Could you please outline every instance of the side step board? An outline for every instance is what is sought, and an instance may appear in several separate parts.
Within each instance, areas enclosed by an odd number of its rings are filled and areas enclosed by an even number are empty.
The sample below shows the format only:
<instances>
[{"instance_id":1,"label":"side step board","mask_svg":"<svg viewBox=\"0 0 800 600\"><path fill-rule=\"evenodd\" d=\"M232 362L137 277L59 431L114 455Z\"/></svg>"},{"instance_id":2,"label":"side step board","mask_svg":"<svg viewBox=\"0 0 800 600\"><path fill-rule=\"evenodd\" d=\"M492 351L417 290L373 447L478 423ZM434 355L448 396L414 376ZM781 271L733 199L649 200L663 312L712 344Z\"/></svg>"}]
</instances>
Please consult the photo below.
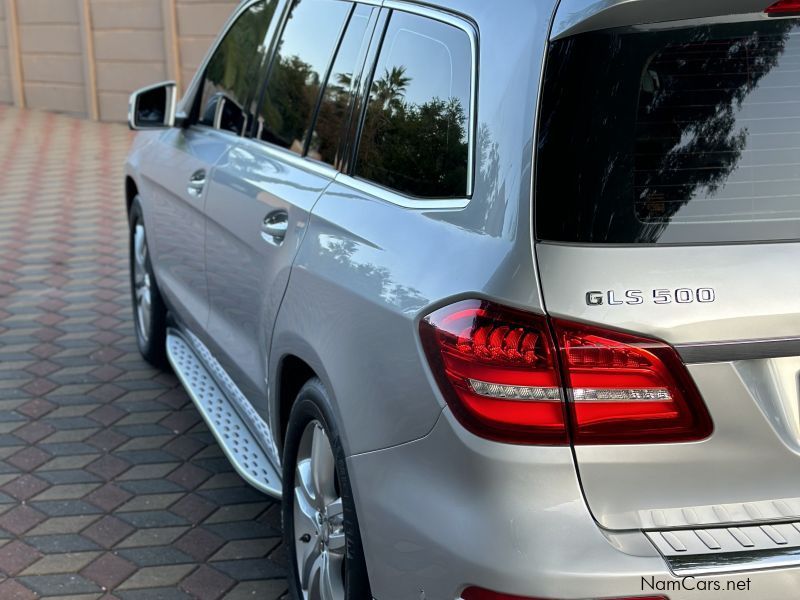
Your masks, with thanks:
<instances>
[{"instance_id":1,"label":"side step board","mask_svg":"<svg viewBox=\"0 0 800 600\"><path fill-rule=\"evenodd\" d=\"M280 498L282 493L280 476L263 448L257 441L221 389L187 342L175 330L169 330L167 338L167 352L168 358L175 372L200 412L208 426L237 472L250 484L261 491L276 498Z\"/></svg>"}]
</instances>

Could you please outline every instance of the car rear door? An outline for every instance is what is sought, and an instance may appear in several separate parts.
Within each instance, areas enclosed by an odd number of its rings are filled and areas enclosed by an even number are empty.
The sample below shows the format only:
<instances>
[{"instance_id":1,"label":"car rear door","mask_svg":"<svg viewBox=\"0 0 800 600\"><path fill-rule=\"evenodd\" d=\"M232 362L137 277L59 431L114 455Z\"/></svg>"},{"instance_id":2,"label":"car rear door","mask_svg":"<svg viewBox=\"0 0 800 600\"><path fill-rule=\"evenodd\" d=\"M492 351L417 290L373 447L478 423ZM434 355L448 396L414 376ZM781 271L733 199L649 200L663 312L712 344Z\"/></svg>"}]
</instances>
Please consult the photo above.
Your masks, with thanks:
<instances>
[{"instance_id":1,"label":"car rear door","mask_svg":"<svg viewBox=\"0 0 800 600\"><path fill-rule=\"evenodd\" d=\"M763 13L768 3L740 2L743 14L731 16L728 4L683 9L703 13L659 15L668 23L646 25L647 14L616 2L609 14L588 16L584 30L566 17L555 21L573 28L558 30L550 48L541 105L536 193L536 248L544 299L559 335L574 427L587 433L575 437L575 455L586 499L599 525L611 529L689 529L714 526L800 520L800 214L800 19ZM769 530L757 529L742 538L725 528L713 530L713 537L669 538L676 553L696 543L709 552L731 543L738 550L800 543L797 527L781 525ZM664 435L672 427L685 426L684 435ZM701 21L681 21L683 17L707 17ZM564 2L565 14L577 3ZM675 418L683 410L683 425Z\"/></svg>"},{"instance_id":2,"label":"car rear door","mask_svg":"<svg viewBox=\"0 0 800 600\"><path fill-rule=\"evenodd\" d=\"M309 223L311 209L335 177L337 160L352 97L353 74L359 74L375 21L375 8L340 0L300 0L290 4L250 136L243 138L220 162L210 183L206 248L210 303L209 342L212 351L256 409L266 407L266 365L274 322L290 277L291 267Z\"/></svg>"}]
</instances>

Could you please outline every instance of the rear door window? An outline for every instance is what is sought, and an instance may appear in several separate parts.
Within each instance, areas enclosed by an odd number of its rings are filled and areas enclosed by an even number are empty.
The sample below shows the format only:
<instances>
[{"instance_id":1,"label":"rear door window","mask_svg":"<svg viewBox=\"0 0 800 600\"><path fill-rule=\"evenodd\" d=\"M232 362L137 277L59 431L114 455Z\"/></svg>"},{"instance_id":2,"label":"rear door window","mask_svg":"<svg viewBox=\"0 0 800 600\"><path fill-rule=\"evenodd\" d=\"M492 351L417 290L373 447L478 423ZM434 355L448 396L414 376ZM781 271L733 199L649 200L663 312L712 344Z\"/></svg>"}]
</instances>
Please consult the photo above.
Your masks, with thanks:
<instances>
[{"instance_id":1,"label":"rear door window","mask_svg":"<svg viewBox=\"0 0 800 600\"><path fill-rule=\"evenodd\" d=\"M800 27L797 20L763 20L756 22L686 28L664 27L647 31L640 29L591 33L554 43L550 49L541 111L536 206L538 239L574 243L717 243L800 239Z\"/></svg>"},{"instance_id":2,"label":"rear door window","mask_svg":"<svg viewBox=\"0 0 800 600\"><path fill-rule=\"evenodd\" d=\"M303 154L320 95L322 85L334 56L343 28L353 7L352 3L339 0L295 0L273 61L262 105L259 114L256 134L257 138L289 150L299 155Z\"/></svg>"},{"instance_id":3,"label":"rear door window","mask_svg":"<svg viewBox=\"0 0 800 600\"><path fill-rule=\"evenodd\" d=\"M406 195L422 198L464 198L469 194L471 129L472 67L473 54L470 37L465 30L450 24L409 13L394 11L391 16L375 68L353 175Z\"/></svg>"},{"instance_id":4,"label":"rear door window","mask_svg":"<svg viewBox=\"0 0 800 600\"><path fill-rule=\"evenodd\" d=\"M267 34L278 4L278 0L270 0L257 3L244 12L226 34L212 56L206 69L199 106L199 124L215 127L241 135L252 125L252 116L266 56L268 43Z\"/></svg>"}]
</instances>

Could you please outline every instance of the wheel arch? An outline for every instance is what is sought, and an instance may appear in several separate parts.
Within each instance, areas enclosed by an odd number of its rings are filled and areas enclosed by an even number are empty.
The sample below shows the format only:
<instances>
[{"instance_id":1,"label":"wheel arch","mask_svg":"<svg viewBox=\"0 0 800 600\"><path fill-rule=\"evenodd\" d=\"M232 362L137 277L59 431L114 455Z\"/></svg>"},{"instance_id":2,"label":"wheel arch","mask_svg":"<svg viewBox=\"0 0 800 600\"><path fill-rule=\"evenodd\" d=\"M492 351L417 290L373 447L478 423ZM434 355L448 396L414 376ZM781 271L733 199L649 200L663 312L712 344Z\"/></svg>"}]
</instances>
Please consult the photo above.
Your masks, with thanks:
<instances>
[{"instance_id":1,"label":"wheel arch","mask_svg":"<svg viewBox=\"0 0 800 600\"><path fill-rule=\"evenodd\" d=\"M135 198L139 193L137 184L131 176L126 176L125 183L126 214L130 215L132 205Z\"/></svg>"},{"instance_id":2,"label":"wheel arch","mask_svg":"<svg viewBox=\"0 0 800 600\"><path fill-rule=\"evenodd\" d=\"M276 383L277 400L276 405L277 410L276 419L278 426L276 441L282 453L290 412L299 392L308 381L318 376L316 372L307 361L294 354L285 354L279 362Z\"/></svg>"}]
</instances>

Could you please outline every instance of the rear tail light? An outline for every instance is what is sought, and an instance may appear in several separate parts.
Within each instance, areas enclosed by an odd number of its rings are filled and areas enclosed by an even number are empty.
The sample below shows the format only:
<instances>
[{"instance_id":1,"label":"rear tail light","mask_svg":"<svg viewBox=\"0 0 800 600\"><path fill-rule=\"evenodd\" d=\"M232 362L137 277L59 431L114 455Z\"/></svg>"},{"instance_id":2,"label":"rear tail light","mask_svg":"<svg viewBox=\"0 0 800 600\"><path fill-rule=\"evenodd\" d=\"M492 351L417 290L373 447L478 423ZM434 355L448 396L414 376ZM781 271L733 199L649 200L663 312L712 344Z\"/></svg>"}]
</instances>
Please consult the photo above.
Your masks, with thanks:
<instances>
[{"instance_id":1,"label":"rear tail light","mask_svg":"<svg viewBox=\"0 0 800 600\"><path fill-rule=\"evenodd\" d=\"M535 598L516 596L498 593L475 587L470 587L461 593L461 600L538 600ZM633 596L631 597L608 599L606 600L668 600L665 596Z\"/></svg>"},{"instance_id":2,"label":"rear tail light","mask_svg":"<svg viewBox=\"0 0 800 600\"><path fill-rule=\"evenodd\" d=\"M426 352L442 389L453 412L465 427L480 436L500 441L535 444L562 445L568 443L561 383L546 318L470 299L445 308L432 314L422 322L421 333Z\"/></svg>"},{"instance_id":3,"label":"rear tail light","mask_svg":"<svg viewBox=\"0 0 800 600\"><path fill-rule=\"evenodd\" d=\"M675 350L665 343L613 331L561 321L547 322L548 318L471 299L443 308L422 320L421 337L432 369L453 413L465 427L477 435L502 442L538 445L567 445L570 429L574 444L625 444L683 442L704 439L712 433L712 422L701 397ZM567 405L570 417L568 429Z\"/></svg>"},{"instance_id":4,"label":"rear tail light","mask_svg":"<svg viewBox=\"0 0 800 600\"><path fill-rule=\"evenodd\" d=\"M570 409L573 416L573 441L577 444L632 444L694 441L708 437L712 430L711 419L697 389L675 350L665 343L618 332L605 331L598 328L559 321L553 321L567 387L570 393Z\"/></svg>"},{"instance_id":5,"label":"rear tail light","mask_svg":"<svg viewBox=\"0 0 800 600\"><path fill-rule=\"evenodd\" d=\"M764 10L769 16L784 16L800 14L800 0L779 0Z\"/></svg>"}]
</instances>

